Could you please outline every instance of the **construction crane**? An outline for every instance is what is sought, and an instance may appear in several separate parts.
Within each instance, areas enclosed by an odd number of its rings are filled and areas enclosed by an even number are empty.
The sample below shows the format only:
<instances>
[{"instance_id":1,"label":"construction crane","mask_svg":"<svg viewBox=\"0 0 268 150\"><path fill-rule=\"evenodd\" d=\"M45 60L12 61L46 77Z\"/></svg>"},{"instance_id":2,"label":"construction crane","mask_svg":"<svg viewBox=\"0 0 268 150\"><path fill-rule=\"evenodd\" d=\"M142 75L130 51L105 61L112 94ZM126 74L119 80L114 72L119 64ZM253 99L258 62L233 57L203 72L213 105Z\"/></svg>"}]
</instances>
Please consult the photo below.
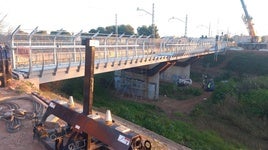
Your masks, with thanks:
<instances>
[{"instance_id":1,"label":"construction crane","mask_svg":"<svg viewBox=\"0 0 268 150\"><path fill-rule=\"evenodd\" d=\"M238 43L238 46L242 47L249 50L257 50L262 48L266 48L267 46L266 44L262 43L260 43L261 41L259 37L257 36L253 26L254 25L252 21L253 18L250 16L247 10L246 6L244 2L244 0L240 0L242 5L242 7L244 11L245 15L242 16L242 18L247 27L249 34L250 38L251 36L251 40L250 42L246 42Z\"/></svg>"},{"instance_id":2,"label":"construction crane","mask_svg":"<svg viewBox=\"0 0 268 150\"><path fill-rule=\"evenodd\" d=\"M254 40L256 36L256 35L253 25L254 25L252 21L253 18L250 16L247 10L246 6L244 2L244 0L240 0L244 11L245 15L242 16L242 18L244 22L247 26L247 28L249 32L249 34L251 37L252 42L255 42L255 40Z\"/></svg>"}]
</instances>

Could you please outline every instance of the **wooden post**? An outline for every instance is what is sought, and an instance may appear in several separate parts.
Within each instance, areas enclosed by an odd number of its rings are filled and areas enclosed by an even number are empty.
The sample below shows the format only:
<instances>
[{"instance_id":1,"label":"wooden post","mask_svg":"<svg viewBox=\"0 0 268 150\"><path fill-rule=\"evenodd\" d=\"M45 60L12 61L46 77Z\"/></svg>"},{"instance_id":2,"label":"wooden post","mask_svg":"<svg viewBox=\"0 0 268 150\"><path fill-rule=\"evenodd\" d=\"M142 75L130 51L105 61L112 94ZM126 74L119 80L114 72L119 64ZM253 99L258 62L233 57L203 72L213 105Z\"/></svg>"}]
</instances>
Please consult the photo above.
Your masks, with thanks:
<instances>
[{"instance_id":1,"label":"wooden post","mask_svg":"<svg viewBox=\"0 0 268 150\"><path fill-rule=\"evenodd\" d=\"M94 80L94 65L95 49L95 45L90 45L90 39L86 39L85 59L85 70L83 96L84 94L83 107L83 114L87 116L87 115L92 114L93 98ZM86 149L89 150L91 149L91 139L90 135L86 135L87 140L87 144Z\"/></svg>"},{"instance_id":2,"label":"wooden post","mask_svg":"<svg viewBox=\"0 0 268 150\"><path fill-rule=\"evenodd\" d=\"M93 97L94 81L94 62L95 50L95 46L91 46L90 43L90 39L87 39L86 42L85 59L85 69L84 84L84 88L83 95L84 93L83 110L83 114L86 115L92 114Z\"/></svg>"}]
</instances>

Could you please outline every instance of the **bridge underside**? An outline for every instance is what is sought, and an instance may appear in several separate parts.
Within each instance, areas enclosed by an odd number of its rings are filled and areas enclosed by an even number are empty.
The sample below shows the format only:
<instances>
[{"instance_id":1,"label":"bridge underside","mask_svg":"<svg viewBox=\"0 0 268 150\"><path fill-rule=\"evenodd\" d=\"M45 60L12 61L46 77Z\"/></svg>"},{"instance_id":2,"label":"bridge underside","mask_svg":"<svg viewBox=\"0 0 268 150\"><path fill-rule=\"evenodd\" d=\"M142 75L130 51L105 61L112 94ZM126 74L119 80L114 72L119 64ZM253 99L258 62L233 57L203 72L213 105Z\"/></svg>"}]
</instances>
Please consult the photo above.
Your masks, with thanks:
<instances>
[{"instance_id":1,"label":"bridge underside","mask_svg":"<svg viewBox=\"0 0 268 150\"><path fill-rule=\"evenodd\" d=\"M207 51L200 53L194 53L189 56L188 55L178 56L173 56L167 55L169 56L161 55L163 56L155 55L149 55L146 57L139 57L135 58L123 60L118 60L114 59L114 61L103 63L99 60L95 62L94 74L98 74L102 73L115 71L120 70L130 70L133 72L138 72L144 69L138 69L141 68L145 68L142 66L150 66L149 70L146 71L147 76L152 76L159 72L161 73L165 71L169 67L175 65L184 66L200 57L201 56L210 54L215 53L212 51ZM85 67L83 63L74 63L68 62L70 63L60 63L62 64L57 63L53 65L46 66L42 65L34 68L30 67L23 69L14 69L12 72L14 78L20 79L27 80L31 82L39 88L39 84L63 80L80 77L84 76ZM136 69L130 69L134 67Z\"/></svg>"},{"instance_id":2,"label":"bridge underside","mask_svg":"<svg viewBox=\"0 0 268 150\"><path fill-rule=\"evenodd\" d=\"M181 77L189 79L190 77L190 64L197 60L197 58L192 58L182 61L172 61L160 63L156 65L150 65L118 71L115 72L115 87L117 90L118 94L120 94L124 96L128 96L133 97L139 99L146 99L157 100L159 97L159 86L160 82L158 81L164 81L174 83L176 83L179 77L180 79Z\"/></svg>"}]
</instances>

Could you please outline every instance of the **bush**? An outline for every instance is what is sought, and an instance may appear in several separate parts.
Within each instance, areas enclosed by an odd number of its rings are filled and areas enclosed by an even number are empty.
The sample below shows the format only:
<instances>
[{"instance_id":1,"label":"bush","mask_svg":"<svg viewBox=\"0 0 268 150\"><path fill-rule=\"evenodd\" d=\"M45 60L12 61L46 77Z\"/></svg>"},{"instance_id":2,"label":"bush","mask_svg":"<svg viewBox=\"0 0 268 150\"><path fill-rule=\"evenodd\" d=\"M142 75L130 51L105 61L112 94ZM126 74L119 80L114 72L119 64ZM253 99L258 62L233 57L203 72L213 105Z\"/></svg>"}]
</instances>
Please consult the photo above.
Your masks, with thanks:
<instances>
[{"instance_id":1,"label":"bush","mask_svg":"<svg viewBox=\"0 0 268 150\"><path fill-rule=\"evenodd\" d=\"M227 96L228 95L232 95L236 94L236 85L235 81L231 80L227 81L229 82L219 82L217 83L217 87L213 93L212 96L212 101L214 104L223 103L225 99Z\"/></svg>"},{"instance_id":2,"label":"bush","mask_svg":"<svg viewBox=\"0 0 268 150\"><path fill-rule=\"evenodd\" d=\"M257 55L250 53L240 53L236 55L235 55L233 59L229 61L225 68L226 69L237 73L241 75L244 74L263 75L267 75L268 73L268 69L267 56L261 55Z\"/></svg>"},{"instance_id":3,"label":"bush","mask_svg":"<svg viewBox=\"0 0 268 150\"><path fill-rule=\"evenodd\" d=\"M241 102L244 106L244 108L249 115L253 115L258 117L265 118L265 117L268 118L268 98L267 100L268 95L268 91L265 89L261 89L257 90L253 90L247 93L248 94L241 95L240 100Z\"/></svg>"}]
</instances>

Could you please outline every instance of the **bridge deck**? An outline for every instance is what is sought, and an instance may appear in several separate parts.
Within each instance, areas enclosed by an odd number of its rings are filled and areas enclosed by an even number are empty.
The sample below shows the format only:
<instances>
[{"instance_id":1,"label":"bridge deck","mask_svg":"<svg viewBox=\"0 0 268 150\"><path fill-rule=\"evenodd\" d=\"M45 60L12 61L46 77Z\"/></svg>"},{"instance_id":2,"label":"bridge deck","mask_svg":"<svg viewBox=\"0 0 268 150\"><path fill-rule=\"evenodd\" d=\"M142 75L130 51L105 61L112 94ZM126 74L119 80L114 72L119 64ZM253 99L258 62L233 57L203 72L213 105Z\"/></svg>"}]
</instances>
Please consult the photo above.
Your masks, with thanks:
<instances>
[{"instance_id":1,"label":"bridge deck","mask_svg":"<svg viewBox=\"0 0 268 150\"><path fill-rule=\"evenodd\" d=\"M51 35L37 34L33 31L31 34L21 33L20 34L14 31L11 38L12 64L13 72L17 74L22 74L23 78L40 78L40 83L50 82L50 80L56 80L55 78L61 79L60 74L69 78L85 75L83 69L85 61L85 49L84 40L87 38L98 40L100 44L95 51L95 74L130 68L153 64L168 61L186 59L191 57L211 54L217 52L221 49L226 46L226 43L212 39L176 38L170 37L158 39L153 39L148 37L138 36L112 35L114 34L107 35L89 34L86 36L81 36L81 34L73 35ZM54 76L49 78L46 76Z\"/></svg>"}]
</instances>

